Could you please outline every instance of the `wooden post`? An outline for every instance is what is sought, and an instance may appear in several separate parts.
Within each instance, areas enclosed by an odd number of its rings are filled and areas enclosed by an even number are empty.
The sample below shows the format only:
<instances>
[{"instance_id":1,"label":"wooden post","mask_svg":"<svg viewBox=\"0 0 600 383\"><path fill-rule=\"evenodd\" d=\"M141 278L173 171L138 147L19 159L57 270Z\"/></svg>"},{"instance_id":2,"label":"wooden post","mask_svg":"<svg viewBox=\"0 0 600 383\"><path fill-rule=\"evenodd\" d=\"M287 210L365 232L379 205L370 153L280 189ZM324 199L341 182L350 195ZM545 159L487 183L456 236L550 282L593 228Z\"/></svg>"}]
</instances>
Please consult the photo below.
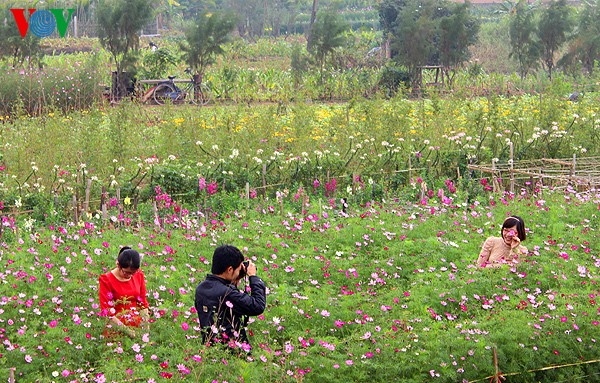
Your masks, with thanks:
<instances>
[{"instance_id":1,"label":"wooden post","mask_svg":"<svg viewBox=\"0 0 600 383\"><path fill-rule=\"evenodd\" d=\"M496 176L496 158L492 159L492 181L493 193L498 193L500 189L500 186L498 180Z\"/></svg>"},{"instance_id":2,"label":"wooden post","mask_svg":"<svg viewBox=\"0 0 600 383\"><path fill-rule=\"evenodd\" d=\"M120 215L124 217L124 208L122 203L121 202L120 187L117 187L116 194L118 211ZM123 222L122 220L118 219L118 226L121 226Z\"/></svg>"},{"instance_id":3,"label":"wooden post","mask_svg":"<svg viewBox=\"0 0 600 383\"><path fill-rule=\"evenodd\" d=\"M78 204L76 195L73 195L72 201L74 212L74 222L77 223L79 222L78 209Z\"/></svg>"},{"instance_id":4,"label":"wooden post","mask_svg":"<svg viewBox=\"0 0 600 383\"><path fill-rule=\"evenodd\" d=\"M408 166L409 178L408 176L409 183L411 182L412 178L412 170L411 159L412 155L409 155L408 160Z\"/></svg>"},{"instance_id":5,"label":"wooden post","mask_svg":"<svg viewBox=\"0 0 600 383\"><path fill-rule=\"evenodd\" d=\"M249 209L250 191L250 187L248 182L247 181L245 186L246 198L246 211L250 210Z\"/></svg>"},{"instance_id":6,"label":"wooden post","mask_svg":"<svg viewBox=\"0 0 600 383\"><path fill-rule=\"evenodd\" d=\"M107 210L107 205L108 204L104 203L101 205L102 217L104 225L106 225L108 219Z\"/></svg>"},{"instance_id":7,"label":"wooden post","mask_svg":"<svg viewBox=\"0 0 600 383\"><path fill-rule=\"evenodd\" d=\"M85 199L83 209L83 211L87 213L89 210L89 202L91 189L92 179L88 179L86 188L85 193Z\"/></svg>"},{"instance_id":8,"label":"wooden post","mask_svg":"<svg viewBox=\"0 0 600 383\"><path fill-rule=\"evenodd\" d=\"M16 368L13 367L9 369L9 374L8 383L15 383L15 372Z\"/></svg>"},{"instance_id":9,"label":"wooden post","mask_svg":"<svg viewBox=\"0 0 600 383\"><path fill-rule=\"evenodd\" d=\"M496 347L494 347L493 350L493 361L495 370L495 374L493 378L492 377L493 383L501 383L501 379L505 381L505 379L499 369L498 364L498 360Z\"/></svg>"},{"instance_id":10,"label":"wooden post","mask_svg":"<svg viewBox=\"0 0 600 383\"><path fill-rule=\"evenodd\" d=\"M573 154L572 164L571 169L571 176L574 177L576 172L576 154Z\"/></svg>"},{"instance_id":11,"label":"wooden post","mask_svg":"<svg viewBox=\"0 0 600 383\"><path fill-rule=\"evenodd\" d=\"M106 201L107 191L106 186L102 186L101 193L101 197L100 204L101 208L105 205Z\"/></svg>"},{"instance_id":12,"label":"wooden post","mask_svg":"<svg viewBox=\"0 0 600 383\"><path fill-rule=\"evenodd\" d=\"M530 175L529 181L530 185L529 184L530 193L533 193L534 189L534 180L533 175Z\"/></svg>"},{"instance_id":13,"label":"wooden post","mask_svg":"<svg viewBox=\"0 0 600 383\"><path fill-rule=\"evenodd\" d=\"M266 195L266 164L263 163L262 170L262 185L263 189L262 190L262 195L264 199Z\"/></svg>"},{"instance_id":14,"label":"wooden post","mask_svg":"<svg viewBox=\"0 0 600 383\"><path fill-rule=\"evenodd\" d=\"M510 161L509 165L510 171L510 192L514 194L515 190L514 166L514 150L513 143L511 142L509 143L510 151Z\"/></svg>"}]
</instances>

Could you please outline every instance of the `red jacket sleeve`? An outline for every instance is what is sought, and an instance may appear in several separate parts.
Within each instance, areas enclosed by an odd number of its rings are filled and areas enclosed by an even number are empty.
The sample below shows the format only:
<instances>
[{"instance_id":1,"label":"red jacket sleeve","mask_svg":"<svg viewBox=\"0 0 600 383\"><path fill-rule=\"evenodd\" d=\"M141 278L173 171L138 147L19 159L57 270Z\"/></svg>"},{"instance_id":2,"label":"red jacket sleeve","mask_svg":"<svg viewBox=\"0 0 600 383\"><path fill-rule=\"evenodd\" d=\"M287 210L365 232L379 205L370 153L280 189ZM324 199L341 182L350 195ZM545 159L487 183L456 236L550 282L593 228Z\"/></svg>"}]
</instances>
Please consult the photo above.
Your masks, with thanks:
<instances>
[{"instance_id":1,"label":"red jacket sleeve","mask_svg":"<svg viewBox=\"0 0 600 383\"><path fill-rule=\"evenodd\" d=\"M100 308L103 315L114 316L114 311L113 294L112 287L106 274L102 274L99 278L99 296ZM111 313L111 308L113 310Z\"/></svg>"}]
</instances>

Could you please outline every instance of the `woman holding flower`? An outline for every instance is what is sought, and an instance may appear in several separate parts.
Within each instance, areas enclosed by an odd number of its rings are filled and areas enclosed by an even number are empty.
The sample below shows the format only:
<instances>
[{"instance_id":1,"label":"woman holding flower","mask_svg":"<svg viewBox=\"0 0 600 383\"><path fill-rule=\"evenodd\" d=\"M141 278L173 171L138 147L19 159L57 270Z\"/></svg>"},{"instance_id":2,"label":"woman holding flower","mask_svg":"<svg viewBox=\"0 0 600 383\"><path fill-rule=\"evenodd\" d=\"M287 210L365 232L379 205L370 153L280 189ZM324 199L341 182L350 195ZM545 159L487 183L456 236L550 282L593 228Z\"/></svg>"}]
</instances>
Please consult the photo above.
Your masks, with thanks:
<instances>
[{"instance_id":1,"label":"woman holding flower","mask_svg":"<svg viewBox=\"0 0 600 383\"><path fill-rule=\"evenodd\" d=\"M504 220L501 231L501 237L488 237L483 245L478 258L476 262L479 267L491 267L496 268L500 267L504 264L512 265L517 263L520 259L526 255L528 251L526 247L522 246L520 243L526 239L525 225L523 219L518 216L510 216Z\"/></svg>"},{"instance_id":2,"label":"woman holding flower","mask_svg":"<svg viewBox=\"0 0 600 383\"><path fill-rule=\"evenodd\" d=\"M116 267L99 277L99 295L101 314L109 318L104 336L110 336L119 333L124 333L132 338L136 336L135 328L147 329L149 316L148 303L146 296L146 287L144 274L140 269L140 254L129 247L123 247L119 252Z\"/></svg>"}]
</instances>

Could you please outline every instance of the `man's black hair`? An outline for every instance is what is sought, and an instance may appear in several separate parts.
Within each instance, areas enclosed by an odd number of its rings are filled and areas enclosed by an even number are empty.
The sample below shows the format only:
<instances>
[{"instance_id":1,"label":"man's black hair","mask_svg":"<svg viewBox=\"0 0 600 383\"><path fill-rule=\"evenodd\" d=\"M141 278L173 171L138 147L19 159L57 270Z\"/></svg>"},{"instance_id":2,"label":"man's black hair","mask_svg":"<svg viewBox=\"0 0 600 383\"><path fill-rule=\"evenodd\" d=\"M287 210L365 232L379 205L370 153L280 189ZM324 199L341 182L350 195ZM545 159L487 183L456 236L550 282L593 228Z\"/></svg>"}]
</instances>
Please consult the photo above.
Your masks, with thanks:
<instances>
[{"instance_id":1,"label":"man's black hair","mask_svg":"<svg viewBox=\"0 0 600 383\"><path fill-rule=\"evenodd\" d=\"M211 271L213 275L219 275L225 272L230 265L234 270L243 262L244 258L243 254L237 247L230 245L221 245L215 249L213 255Z\"/></svg>"}]
</instances>

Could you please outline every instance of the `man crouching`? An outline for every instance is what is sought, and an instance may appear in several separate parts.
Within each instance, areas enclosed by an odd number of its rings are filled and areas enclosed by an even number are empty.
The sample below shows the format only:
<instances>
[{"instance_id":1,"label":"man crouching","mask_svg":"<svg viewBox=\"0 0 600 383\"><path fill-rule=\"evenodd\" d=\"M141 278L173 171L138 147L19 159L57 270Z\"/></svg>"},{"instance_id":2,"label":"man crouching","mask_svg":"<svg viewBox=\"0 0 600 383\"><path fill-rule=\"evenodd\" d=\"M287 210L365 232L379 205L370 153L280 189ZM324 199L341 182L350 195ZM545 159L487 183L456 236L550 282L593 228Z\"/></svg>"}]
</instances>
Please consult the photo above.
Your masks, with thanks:
<instances>
[{"instance_id":1,"label":"man crouching","mask_svg":"<svg viewBox=\"0 0 600 383\"><path fill-rule=\"evenodd\" d=\"M211 273L197 286L195 294L195 305L202 330L203 344L222 343L233 349L239 349L249 352L250 348L246 327L249 316L257 316L264 312L266 305L266 286L262 279L256 276L256 265L250 261L245 261L242 252L234 246L228 245L223 245L216 248L213 255ZM250 293L240 291L238 287L239 282L247 275L249 277Z\"/></svg>"}]
</instances>

